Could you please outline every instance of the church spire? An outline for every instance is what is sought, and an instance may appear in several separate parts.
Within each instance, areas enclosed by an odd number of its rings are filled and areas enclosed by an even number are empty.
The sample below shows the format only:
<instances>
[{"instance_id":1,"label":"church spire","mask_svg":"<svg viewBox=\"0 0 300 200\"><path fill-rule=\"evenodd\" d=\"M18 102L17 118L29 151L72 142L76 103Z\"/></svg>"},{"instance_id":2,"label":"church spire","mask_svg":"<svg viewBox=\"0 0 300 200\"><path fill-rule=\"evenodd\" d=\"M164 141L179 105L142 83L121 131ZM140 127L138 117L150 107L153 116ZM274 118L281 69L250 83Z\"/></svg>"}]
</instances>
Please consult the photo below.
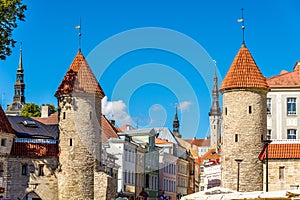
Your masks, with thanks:
<instances>
[{"instance_id":1,"label":"church spire","mask_svg":"<svg viewBox=\"0 0 300 200\"><path fill-rule=\"evenodd\" d=\"M18 71L21 70L19 71L23 70L23 66L22 57L22 41L20 44L20 53L19 62Z\"/></svg>"},{"instance_id":2,"label":"church spire","mask_svg":"<svg viewBox=\"0 0 300 200\"><path fill-rule=\"evenodd\" d=\"M7 115L20 115L21 111L22 108L25 103L25 95L24 90L25 92L24 73L22 57L22 43L20 43L20 51L19 64L17 70L16 77L16 81L14 85L14 92L13 103L9 105L8 106L6 112Z\"/></svg>"},{"instance_id":3,"label":"church spire","mask_svg":"<svg viewBox=\"0 0 300 200\"><path fill-rule=\"evenodd\" d=\"M175 116L173 122L173 134L178 137L181 138L181 134L179 132L179 127L180 125L178 117L178 111L177 113L178 108L176 105L176 109Z\"/></svg>"},{"instance_id":4,"label":"church spire","mask_svg":"<svg viewBox=\"0 0 300 200\"><path fill-rule=\"evenodd\" d=\"M212 105L210 109L209 116L217 116L221 115L221 113L219 103L219 98L218 83L218 79L216 74L216 70L215 68L214 81L214 86L212 92Z\"/></svg>"},{"instance_id":5,"label":"church spire","mask_svg":"<svg viewBox=\"0 0 300 200\"><path fill-rule=\"evenodd\" d=\"M17 69L16 80L14 87L15 91L15 93L13 101L22 104L22 105L25 104L25 99L24 92L25 88L24 77L24 73L22 57L22 43L20 43L20 53L19 64Z\"/></svg>"}]
</instances>

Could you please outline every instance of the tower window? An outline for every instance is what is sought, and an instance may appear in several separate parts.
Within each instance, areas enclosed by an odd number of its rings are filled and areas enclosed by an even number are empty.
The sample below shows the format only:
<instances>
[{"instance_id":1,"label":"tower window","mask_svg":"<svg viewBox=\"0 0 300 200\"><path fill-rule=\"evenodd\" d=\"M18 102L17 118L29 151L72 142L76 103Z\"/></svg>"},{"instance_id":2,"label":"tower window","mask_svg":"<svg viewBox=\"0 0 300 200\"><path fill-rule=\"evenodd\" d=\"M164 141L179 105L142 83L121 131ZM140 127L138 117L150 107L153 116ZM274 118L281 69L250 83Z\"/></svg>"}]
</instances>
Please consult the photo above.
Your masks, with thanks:
<instances>
[{"instance_id":1,"label":"tower window","mask_svg":"<svg viewBox=\"0 0 300 200\"><path fill-rule=\"evenodd\" d=\"M285 167L284 166L280 166L279 169L279 180L284 180L284 175Z\"/></svg>"},{"instance_id":2,"label":"tower window","mask_svg":"<svg viewBox=\"0 0 300 200\"><path fill-rule=\"evenodd\" d=\"M89 115L90 119L92 119L92 112L90 112Z\"/></svg>"},{"instance_id":3,"label":"tower window","mask_svg":"<svg viewBox=\"0 0 300 200\"><path fill-rule=\"evenodd\" d=\"M3 138L1 140L1 146L6 146L6 140L7 139Z\"/></svg>"},{"instance_id":4,"label":"tower window","mask_svg":"<svg viewBox=\"0 0 300 200\"><path fill-rule=\"evenodd\" d=\"M27 175L27 164L23 164L21 170L21 174L23 175Z\"/></svg>"},{"instance_id":5,"label":"tower window","mask_svg":"<svg viewBox=\"0 0 300 200\"><path fill-rule=\"evenodd\" d=\"M238 134L235 134L235 142L238 142Z\"/></svg>"},{"instance_id":6,"label":"tower window","mask_svg":"<svg viewBox=\"0 0 300 200\"><path fill-rule=\"evenodd\" d=\"M227 107L225 107L225 115L227 115Z\"/></svg>"},{"instance_id":7,"label":"tower window","mask_svg":"<svg viewBox=\"0 0 300 200\"><path fill-rule=\"evenodd\" d=\"M63 113L63 119L67 118L66 117L66 113L64 111Z\"/></svg>"},{"instance_id":8,"label":"tower window","mask_svg":"<svg viewBox=\"0 0 300 200\"><path fill-rule=\"evenodd\" d=\"M249 106L249 114L253 113L252 112L252 106Z\"/></svg>"},{"instance_id":9,"label":"tower window","mask_svg":"<svg viewBox=\"0 0 300 200\"><path fill-rule=\"evenodd\" d=\"M39 164L38 169L38 176L44 176L44 165L43 164Z\"/></svg>"},{"instance_id":10,"label":"tower window","mask_svg":"<svg viewBox=\"0 0 300 200\"><path fill-rule=\"evenodd\" d=\"M72 138L70 138L69 143L70 146L74 146L72 145L73 141L72 143Z\"/></svg>"}]
</instances>

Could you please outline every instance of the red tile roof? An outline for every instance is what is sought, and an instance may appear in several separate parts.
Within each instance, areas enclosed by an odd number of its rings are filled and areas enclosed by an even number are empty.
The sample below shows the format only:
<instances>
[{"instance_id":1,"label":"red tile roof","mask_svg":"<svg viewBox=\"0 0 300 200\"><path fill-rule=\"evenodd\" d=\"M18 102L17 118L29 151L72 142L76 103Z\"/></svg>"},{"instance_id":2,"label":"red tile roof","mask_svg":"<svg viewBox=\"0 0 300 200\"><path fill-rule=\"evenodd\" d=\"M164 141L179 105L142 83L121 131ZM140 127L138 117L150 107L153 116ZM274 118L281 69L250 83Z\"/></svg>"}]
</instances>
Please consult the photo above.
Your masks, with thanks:
<instances>
[{"instance_id":1,"label":"red tile roof","mask_svg":"<svg viewBox=\"0 0 300 200\"><path fill-rule=\"evenodd\" d=\"M198 147L205 146L210 146L210 139L184 139L185 141L193 145L200 146Z\"/></svg>"},{"instance_id":2,"label":"red tile roof","mask_svg":"<svg viewBox=\"0 0 300 200\"><path fill-rule=\"evenodd\" d=\"M12 127L5 114L1 106L0 107L0 132L3 133L10 133L15 134L15 132Z\"/></svg>"},{"instance_id":3,"label":"red tile roof","mask_svg":"<svg viewBox=\"0 0 300 200\"><path fill-rule=\"evenodd\" d=\"M109 121L103 114L101 119L102 133L102 142L108 142L106 141L110 138L118 138L120 137L116 134L119 132L121 132L120 129L119 129L109 122Z\"/></svg>"},{"instance_id":4,"label":"red tile roof","mask_svg":"<svg viewBox=\"0 0 300 200\"><path fill-rule=\"evenodd\" d=\"M35 156L39 157L44 156L58 156L58 145L56 144L50 144L44 143L46 144L38 143L30 143L14 142L13 145L11 153L11 155L22 156Z\"/></svg>"},{"instance_id":5,"label":"red tile roof","mask_svg":"<svg viewBox=\"0 0 300 200\"><path fill-rule=\"evenodd\" d=\"M290 87L300 87L300 62L296 62L295 66L294 67L294 71L290 72L284 71L284 70L278 75L268 78L267 81L270 88Z\"/></svg>"},{"instance_id":6,"label":"red tile roof","mask_svg":"<svg viewBox=\"0 0 300 200\"><path fill-rule=\"evenodd\" d=\"M73 92L81 92L101 95L103 98L104 94L104 93L97 80L87 62L81 52L79 50L73 61L70 67L62 81L55 94L56 97L62 94L67 94Z\"/></svg>"},{"instance_id":7,"label":"red tile roof","mask_svg":"<svg viewBox=\"0 0 300 200\"><path fill-rule=\"evenodd\" d=\"M299 159L300 157L300 143L270 143L268 147L268 158L271 159ZM259 156L259 159L262 160L266 157L266 146L265 146Z\"/></svg>"},{"instance_id":8,"label":"red tile roof","mask_svg":"<svg viewBox=\"0 0 300 200\"><path fill-rule=\"evenodd\" d=\"M58 112L56 112L52 114L48 117L43 118L41 117L35 117L32 119L34 119L44 124L49 125L58 124Z\"/></svg>"},{"instance_id":9,"label":"red tile roof","mask_svg":"<svg viewBox=\"0 0 300 200\"><path fill-rule=\"evenodd\" d=\"M267 84L266 79L262 74L255 62L250 52L246 46L242 44L242 46L238 52L232 63L230 68L225 77L220 87L220 90L223 91L227 89L250 88L255 88L268 89L268 85Z\"/></svg>"},{"instance_id":10,"label":"red tile roof","mask_svg":"<svg viewBox=\"0 0 300 200\"><path fill-rule=\"evenodd\" d=\"M222 156L215 151L217 150L213 148L211 149L202 156L200 158L202 164L205 160L219 160L221 157Z\"/></svg>"}]
</instances>

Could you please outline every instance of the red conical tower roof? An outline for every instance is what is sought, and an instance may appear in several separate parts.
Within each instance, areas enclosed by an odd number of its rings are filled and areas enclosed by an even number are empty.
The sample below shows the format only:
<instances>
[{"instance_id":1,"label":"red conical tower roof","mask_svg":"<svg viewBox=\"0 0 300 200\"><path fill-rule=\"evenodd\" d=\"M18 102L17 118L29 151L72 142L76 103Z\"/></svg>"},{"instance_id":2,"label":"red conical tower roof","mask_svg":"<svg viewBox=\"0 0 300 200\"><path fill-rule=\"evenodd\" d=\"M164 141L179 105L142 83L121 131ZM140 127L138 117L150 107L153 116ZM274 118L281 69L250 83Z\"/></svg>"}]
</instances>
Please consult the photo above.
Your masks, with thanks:
<instances>
[{"instance_id":1,"label":"red conical tower roof","mask_svg":"<svg viewBox=\"0 0 300 200\"><path fill-rule=\"evenodd\" d=\"M0 132L3 133L8 133L15 134L15 132L12 127L3 110L1 106L0 107Z\"/></svg>"},{"instance_id":2,"label":"red conical tower roof","mask_svg":"<svg viewBox=\"0 0 300 200\"><path fill-rule=\"evenodd\" d=\"M262 74L255 62L250 52L247 47L243 44L236 56L219 89L223 92L228 89L235 89L256 88L268 90L268 85L266 81L266 79Z\"/></svg>"},{"instance_id":3,"label":"red conical tower roof","mask_svg":"<svg viewBox=\"0 0 300 200\"><path fill-rule=\"evenodd\" d=\"M63 79L55 94L56 98L59 95L64 94L68 94L74 92L82 92L99 95L103 97L104 93L91 69L88 64L81 52L80 50L79 50L72 63L69 69Z\"/></svg>"}]
</instances>

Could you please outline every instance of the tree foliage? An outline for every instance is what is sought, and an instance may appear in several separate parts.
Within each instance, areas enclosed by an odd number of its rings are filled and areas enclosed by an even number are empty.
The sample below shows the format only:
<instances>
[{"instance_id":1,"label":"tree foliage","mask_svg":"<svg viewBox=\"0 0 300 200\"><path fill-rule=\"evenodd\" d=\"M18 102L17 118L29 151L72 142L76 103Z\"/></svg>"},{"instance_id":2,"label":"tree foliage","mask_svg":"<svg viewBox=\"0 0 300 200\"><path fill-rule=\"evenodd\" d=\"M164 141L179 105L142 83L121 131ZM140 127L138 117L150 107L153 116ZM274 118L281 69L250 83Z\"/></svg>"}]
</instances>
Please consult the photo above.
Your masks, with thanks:
<instances>
[{"instance_id":1,"label":"tree foliage","mask_svg":"<svg viewBox=\"0 0 300 200\"><path fill-rule=\"evenodd\" d=\"M40 106L36 105L38 104L30 103L26 103L28 104L23 105L23 107L21 111L21 116L30 117L40 117L41 115L41 111Z\"/></svg>"},{"instance_id":2,"label":"tree foliage","mask_svg":"<svg viewBox=\"0 0 300 200\"><path fill-rule=\"evenodd\" d=\"M22 0L0 0L0 59L5 60L7 56L11 55L11 48L15 46L16 41L12 38L12 32L17 26L17 20L24 21L25 21L25 17L24 13L27 8L27 6L22 3Z\"/></svg>"}]
</instances>

